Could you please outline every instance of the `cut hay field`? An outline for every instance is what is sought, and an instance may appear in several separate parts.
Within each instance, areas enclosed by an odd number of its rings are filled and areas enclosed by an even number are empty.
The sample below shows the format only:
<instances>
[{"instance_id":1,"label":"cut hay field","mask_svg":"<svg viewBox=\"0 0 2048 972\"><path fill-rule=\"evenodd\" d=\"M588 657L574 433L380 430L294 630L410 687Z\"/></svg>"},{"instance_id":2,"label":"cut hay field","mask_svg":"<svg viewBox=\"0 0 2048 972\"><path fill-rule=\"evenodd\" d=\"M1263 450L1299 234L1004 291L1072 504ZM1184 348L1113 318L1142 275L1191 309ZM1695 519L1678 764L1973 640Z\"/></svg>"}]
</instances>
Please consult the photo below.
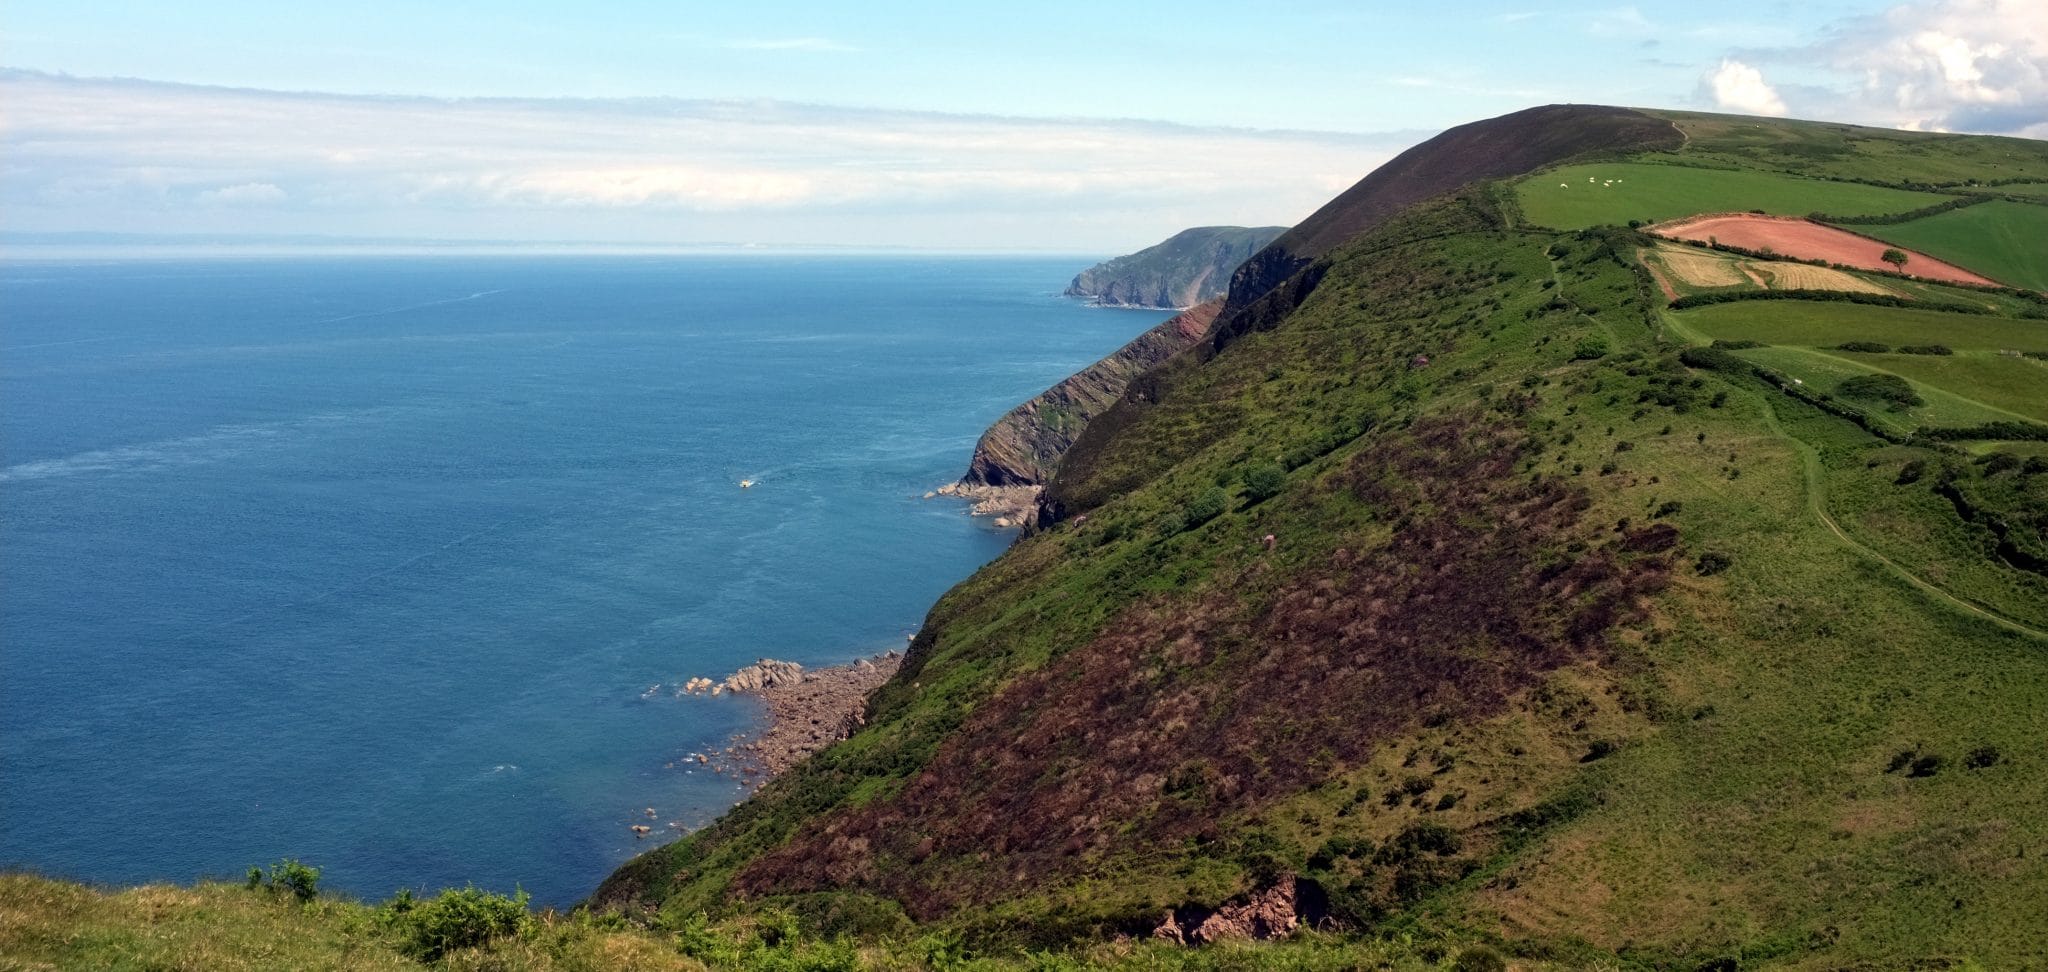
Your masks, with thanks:
<instances>
[{"instance_id":1,"label":"cut hay field","mask_svg":"<svg viewBox=\"0 0 2048 972\"><path fill-rule=\"evenodd\" d=\"M1720 290L1791 289L1828 290L1905 296L1902 292L1874 281L1831 268L1781 261L1745 259L1714 251L1676 244L1663 244L1641 255L1655 274L1678 296Z\"/></svg>"},{"instance_id":2,"label":"cut hay field","mask_svg":"<svg viewBox=\"0 0 2048 972\"><path fill-rule=\"evenodd\" d=\"M1745 265L1767 277L1768 289L1779 290L1803 289L1814 290L1829 290L1878 294L1892 293L1888 289L1868 280L1831 268L1779 261L1750 262Z\"/></svg>"},{"instance_id":3,"label":"cut hay field","mask_svg":"<svg viewBox=\"0 0 2048 972\"><path fill-rule=\"evenodd\" d=\"M1849 341L1874 341L1895 346L1941 344L1956 350L1998 350L2048 351L2048 322L1903 308L1880 307L1834 302L1782 300L1725 303L1679 312L1677 316L1686 327L1711 339L1760 341L1768 344L1831 347Z\"/></svg>"},{"instance_id":4,"label":"cut hay field","mask_svg":"<svg viewBox=\"0 0 2048 972\"><path fill-rule=\"evenodd\" d=\"M1941 203L1949 196L1849 183L1806 179L1770 172L1710 169L1648 163L1609 163L1567 166L1538 173L1515 185L1524 216L1533 224L1562 229L1580 229L1598 225L1625 225L1631 220L1654 222L1703 213L1756 210L1779 215L1803 215L1817 211L1838 215L1877 215L1909 211Z\"/></svg>"},{"instance_id":5,"label":"cut hay field","mask_svg":"<svg viewBox=\"0 0 2048 972\"><path fill-rule=\"evenodd\" d=\"M1995 200L1899 224L1857 227L1860 232L1961 265L2011 286L2048 292L2048 205L2033 205L2003 200ZM1914 272L1911 262L1904 269Z\"/></svg>"}]
</instances>

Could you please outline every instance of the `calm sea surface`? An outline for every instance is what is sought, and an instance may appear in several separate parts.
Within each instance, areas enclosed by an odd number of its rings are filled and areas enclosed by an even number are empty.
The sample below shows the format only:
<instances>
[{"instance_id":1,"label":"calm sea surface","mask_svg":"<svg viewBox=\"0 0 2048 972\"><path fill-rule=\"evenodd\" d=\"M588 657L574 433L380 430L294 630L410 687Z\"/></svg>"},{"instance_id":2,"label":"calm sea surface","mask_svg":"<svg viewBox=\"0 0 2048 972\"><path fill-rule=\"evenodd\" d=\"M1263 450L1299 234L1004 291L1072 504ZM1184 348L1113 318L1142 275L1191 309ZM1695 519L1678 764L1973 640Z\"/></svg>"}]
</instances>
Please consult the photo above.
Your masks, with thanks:
<instances>
[{"instance_id":1,"label":"calm sea surface","mask_svg":"<svg viewBox=\"0 0 2048 972\"><path fill-rule=\"evenodd\" d=\"M344 259L16 263L0 267L0 864L107 883L229 875L291 855L326 868L325 885L365 897L472 882L567 905L646 844L630 835L632 823L701 825L736 799L738 787L679 760L750 727L759 713L748 700L673 697L672 686L694 675L719 677L764 655L822 665L901 645L938 594L1001 551L1009 539L948 501L918 498L963 470L977 434L1005 409L1119 345L1165 315L1088 309L1054 295L1085 258L753 257Z\"/></svg>"}]
</instances>

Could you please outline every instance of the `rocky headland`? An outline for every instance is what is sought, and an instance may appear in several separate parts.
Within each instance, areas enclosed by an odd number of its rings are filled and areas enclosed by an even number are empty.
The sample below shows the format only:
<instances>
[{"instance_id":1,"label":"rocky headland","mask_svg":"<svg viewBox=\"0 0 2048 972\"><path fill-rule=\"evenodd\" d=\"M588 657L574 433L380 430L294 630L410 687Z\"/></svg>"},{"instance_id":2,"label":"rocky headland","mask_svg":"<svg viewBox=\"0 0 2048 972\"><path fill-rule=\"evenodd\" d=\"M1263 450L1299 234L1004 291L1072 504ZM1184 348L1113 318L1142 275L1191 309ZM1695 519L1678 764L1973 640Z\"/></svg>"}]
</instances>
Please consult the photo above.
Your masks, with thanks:
<instances>
[{"instance_id":1,"label":"rocky headland","mask_svg":"<svg viewBox=\"0 0 2048 972\"><path fill-rule=\"evenodd\" d=\"M1286 231L1286 227L1262 227L1212 226L1187 229L1152 247L1095 265L1076 276L1064 293L1068 296L1083 297L1104 306L1174 309L1185 309L1224 294L1238 265Z\"/></svg>"},{"instance_id":2,"label":"rocky headland","mask_svg":"<svg viewBox=\"0 0 2048 972\"><path fill-rule=\"evenodd\" d=\"M967 473L949 495L965 495L980 502L1002 496L1014 498L1022 493L997 494L981 488L1037 487L1047 481L1063 455L1090 420L1116 402L1132 379L1200 340L1223 305L1220 298L1195 306L1148 330L1112 354L1011 410L991 426L978 441ZM990 505L987 515L1002 515L1003 505Z\"/></svg>"}]
</instances>

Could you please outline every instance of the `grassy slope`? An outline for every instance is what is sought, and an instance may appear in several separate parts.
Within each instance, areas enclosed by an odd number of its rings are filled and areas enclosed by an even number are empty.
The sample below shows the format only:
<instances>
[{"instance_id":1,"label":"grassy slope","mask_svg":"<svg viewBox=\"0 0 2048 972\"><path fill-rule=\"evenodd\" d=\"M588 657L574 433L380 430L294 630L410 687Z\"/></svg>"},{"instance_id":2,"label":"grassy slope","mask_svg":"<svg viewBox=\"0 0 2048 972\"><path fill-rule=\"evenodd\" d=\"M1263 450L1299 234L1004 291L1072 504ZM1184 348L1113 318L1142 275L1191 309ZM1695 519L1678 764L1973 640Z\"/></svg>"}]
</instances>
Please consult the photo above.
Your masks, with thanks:
<instances>
[{"instance_id":1,"label":"grassy slope","mask_svg":"<svg viewBox=\"0 0 2048 972\"><path fill-rule=\"evenodd\" d=\"M1835 303L1795 301L1756 301L1708 306L1682 312L1686 325L1710 338L1827 348L1851 340L1873 341L1896 346L1942 344L1957 350L1999 351L2004 349L2048 351L2048 321Z\"/></svg>"},{"instance_id":2,"label":"grassy slope","mask_svg":"<svg viewBox=\"0 0 2048 972\"><path fill-rule=\"evenodd\" d=\"M733 883L804 907L904 900L921 916L990 936L1100 933L1175 903L1214 902L1257 884L1262 854L1323 879L1350 912L1432 933L1506 935L1526 950L1611 949L1649 963L1736 953L1801 963L1975 955L1996 961L2048 954L2048 941L2005 930L2043 925L2048 872L2023 851L2041 840L2044 771L2024 743L2038 729L2048 668L2041 642L1987 617L2028 617L2040 580L1985 558L1965 526L1909 489L1876 496L1852 458L1883 443L1849 424L1744 381L1674 372L1653 338L1654 303L1600 242L1462 226L1439 210L1338 253L1322 290L1277 329L1248 336L1203 366L1169 374L1161 400L1079 470L1089 521L1029 539L936 608L916 673L882 700L877 727L783 782L707 834L642 859L620 885L684 910L715 906ZM1675 523L1687 555L1733 552L1737 566L1712 578L1681 569L1646 619L1613 631L1605 649L1547 670L1495 708L1474 708L1434 726L1422 705L1369 738L1350 739L1280 711L1242 729L1273 753L1294 752L1296 733L1327 740L1312 784L1289 777L1195 805L1228 839L1205 848L1145 822L1107 835L1084 820L1032 820L1080 850L1047 860L1017 846L986 863L935 813L998 812L986 793L942 787L918 767L992 766L1053 723L1002 690L1027 676L1086 704L1098 645L1146 658L1171 650L1116 623L1131 616L1198 618L1185 637L1256 643L1297 578L1313 585L1338 550L1386 550L1406 521L1335 486L1362 462L1399 461L1400 427L1417 415L1481 413L1501 422L1511 396L1515 425L1536 443L1519 476L1552 475L1587 490L1590 522ZM1166 541L1155 522L1263 455L1300 463L1289 492ZM1391 845L1418 822L1449 826L1465 844L1439 861L1310 860L1332 837ZM1147 785L1147 774L1074 776L1056 748L1014 782L1026 794L1085 780L1101 795ZM1947 768L1922 780L1884 769L1903 748L1944 756ZM1242 695L1185 684L1216 721L1249 704ZM1120 753L1122 726L1063 722L1064 732ZM1598 362L1572 361L1579 343L1597 334L1616 352ZM1962 754L1989 745L2005 756L1997 766L1966 771ZM1275 686L1312 710L1315 686ZM1253 539L1270 532L1284 552L1262 558ZM1859 490L1835 510L1827 490L1845 482ZM1615 756L1581 763L1600 741L1621 744ZM1961 578L1963 604L1928 591ZM1153 710L1147 736L1177 732ZM1916 535L1893 529L1900 516L1923 525ZM1202 737L1225 757L1230 736Z\"/></svg>"},{"instance_id":3,"label":"grassy slope","mask_svg":"<svg viewBox=\"0 0 2048 972\"><path fill-rule=\"evenodd\" d=\"M1995 200L1894 225L1855 227L1860 232L1946 260L1984 274L2007 285L2041 291L2048 289L2048 225L2048 206Z\"/></svg>"},{"instance_id":4,"label":"grassy slope","mask_svg":"<svg viewBox=\"0 0 2048 972\"><path fill-rule=\"evenodd\" d=\"M948 968L954 931L995 955L986 968L1427 968L1478 939L1502 943L1526 968L1869 967L2024 967L2048 961L2048 755L2048 579L2001 560L1991 525L1960 518L1952 495L2048 530L2048 479L1928 446L1894 446L1746 375L1686 370L1672 352L1715 321L1786 306L1766 302L1671 314L1631 261L1645 241L1617 232L1565 234L1516 228L1491 191L1418 208L1329 256L1323 283L1299 310L1199 361L1185 355L1154 373L1152 404L1131 411L1060 473L1078 516L1024 541L942 599L865 730L779 779L703 833L642 855L600 893L652 921L651 932L553 920L451 967L559 968L688 967ZM31 878L0 878L0 958L68 967L195 967L289 947L293 966L404 967L363 909L291 906L232 887L99 893ZM1925 180L2018 171L2039 142L1867 134L1842 126L1674 116L1710 161L1842 177L1886 166ZM1371 936L1216 949L1096 944L1065 958L1016 958L1015 947L1144 932L1169 905L1216 905L1287 870L1316 879L1339 919ZM770 944L785 907L808 928L897 944ZM1252 503L1236 473L1272 458L1290 468L1281 494ZM1184 514L1217 487L1229 497L1219 517L1190 527Z\"/></svg>"},{"instance_id":5,"label":"grassy slope","mask_svg":"<svg viewBox=\"0 0 2048 972\"><path fill-rule=\"evenodd\" d=\"M1803 215L1817 211L1838 215L1875 215L1912 210L1944 202L1946 196L1852 183L1825 181L1752 170L1699 168L1678 164L1617 162L1568 166L1546 171L1516 184L1525 216L1535 225L1567 229L1627 223L1631 220L1654 222L1701 213L1758 210L1777 215ZM1620 179L1618 184L1603 186L1601 180Z\"/></svg>"}]
</instances>

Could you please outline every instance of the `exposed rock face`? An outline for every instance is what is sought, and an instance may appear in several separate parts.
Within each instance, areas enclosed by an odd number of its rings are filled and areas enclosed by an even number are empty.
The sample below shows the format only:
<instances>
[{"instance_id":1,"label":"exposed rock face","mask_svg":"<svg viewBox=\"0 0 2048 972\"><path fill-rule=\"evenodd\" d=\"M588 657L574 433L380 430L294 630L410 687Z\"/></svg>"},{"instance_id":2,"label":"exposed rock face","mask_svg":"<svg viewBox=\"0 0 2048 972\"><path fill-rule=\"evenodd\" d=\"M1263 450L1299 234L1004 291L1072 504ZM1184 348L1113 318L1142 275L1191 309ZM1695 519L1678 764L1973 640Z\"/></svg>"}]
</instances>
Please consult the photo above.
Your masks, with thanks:
<instances>
[{"instance_id":1,"label":"exposed rock face","mask_svg":"<svg viewBox=\"0 0 2048 972\"><path fill-rule=\"evenodd\" d=\"M1257 227L1214 226L1188 229L1155 246L1104 262L1078 274L1065 292L1068 296L1088 297L1101 305L1184 309L1224 294L1238 265L1286 231L1287 227Z\"/></svg>"},{"instance_id":2,"label":"exposed rock face","mask_svg":"<svg viewBox=\"0 0 2048 972\"><path fill-rule=\"evenodd\" d=\"M1149 330L1114 353L1010 411L989 428L977 444L969 470L961 481L964 486L1008 487L1037 485L1045 481L1088 421L1119 399L1127 383L1134 377L1200 340L1223 304L1219 299L1198 305Z\"/></svg>"},{"instance_id":3,"label":"exposed rock face","mask_svg":"<svg viewBox=\"0 0 2048 972\"><path fill-rule=\"evenodd\" d=\"M801 664L770 659L762 659L756 663L736 672L721 683L722 690L732 692L756 692L779 686L801 682L805 676L805 670Z\"/></svg>"},{"instance_id":4,"label":"exposed rock face","mask_svg":"<svg viewBox=\"0 0 2048 972\"><path fill-rule=\"evenodd\" d=\"M1265 890L1233 900L1214 910L1195 907L1182 907L1168 911L1153 932L1152 937L1180 944L1200 944L1232 939L1264 940L1285 937L1302 924L1314 924L1322 919L1327 909L1326 897L1322 889L1313 882L1287 875Z\"/></svg>"}]
</instances>

